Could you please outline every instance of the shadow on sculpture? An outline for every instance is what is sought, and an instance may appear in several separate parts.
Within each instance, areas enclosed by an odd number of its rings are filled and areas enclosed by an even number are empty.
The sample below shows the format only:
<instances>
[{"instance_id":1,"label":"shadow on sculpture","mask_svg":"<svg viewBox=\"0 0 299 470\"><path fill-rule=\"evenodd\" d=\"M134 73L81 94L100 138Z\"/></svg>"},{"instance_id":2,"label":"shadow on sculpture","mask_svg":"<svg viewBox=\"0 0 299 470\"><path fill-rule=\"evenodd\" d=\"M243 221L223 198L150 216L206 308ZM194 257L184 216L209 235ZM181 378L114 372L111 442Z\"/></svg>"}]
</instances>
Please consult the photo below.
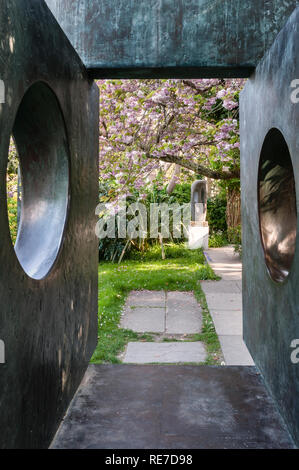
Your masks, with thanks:
<instances>
[{"instance_id":1,"label":"shadow on sculpture","mask_svg":"<svg viewBox=\"0 0 299 470\"><path fill-rule=\"evenodd\" d=\"M266 136L262 149L259 167L259 192L258 197L260 228L266 263L270 274L273 279L278 282L284 281L289 274L294 257L295 251L297 228L297 219L296 196L293 167L287 144L281 132L277 129L271 129Z\"/></svg>"},{"instance_id":2,"label":"shadow on sculpture","mask_svg":"<svg viewBox=\"0 0 299 470\"><path fill-rule=\"evenodd\" d=\"M299 28L299 8L297 8L277 37L273 45L258 66L254 74L247 82L240 96L241 171L242 195L243 281L243 329L244 339L252 356L264 379L297 445L299 444L299 402L297 398L299 393L299 365L293 362L291 355L293 350L291 345L299 338L299 297L298 293L299 277L299 252L296 240L298 217L296 203L299 180L298 133L299 111L299 103L292 100L292 82L299 77Z\"/></svg>"},{"instance_id":3,"label":"shadow on sculpture","mask_svg":"<svg viewBox=\"0 0 299 470\"><path fill-rule=\"evenodd\" d=\"M94 211L98 201L98 88L88 76L87 71L44 1L28 0L1 1L0 20L0 76L5 84L5 102L0 104L0 201L0 300L0 448L44 448L48 447L85 372L97 343L98 241L94 229L96 222ZM12 134L15 139L20 160L22 181L22 205L18 237L14 248L11 238L6 200L7 192L6 180L9 148Z\"/></svg>"}]
</instances>

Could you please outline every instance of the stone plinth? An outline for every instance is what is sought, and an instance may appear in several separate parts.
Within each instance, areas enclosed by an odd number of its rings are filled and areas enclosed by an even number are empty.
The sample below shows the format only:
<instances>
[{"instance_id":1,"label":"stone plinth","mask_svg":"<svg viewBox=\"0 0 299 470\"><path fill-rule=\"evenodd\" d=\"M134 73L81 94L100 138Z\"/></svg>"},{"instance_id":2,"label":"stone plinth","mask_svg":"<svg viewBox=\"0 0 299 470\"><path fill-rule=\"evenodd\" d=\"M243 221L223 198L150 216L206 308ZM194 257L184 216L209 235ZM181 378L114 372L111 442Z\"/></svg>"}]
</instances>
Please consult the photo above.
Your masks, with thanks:
<instances>
[{"instance_id":1,"label":"stone plinth","mask_svg":"<svg viewBox=\"0 0 299 470\"><path fill-rule=\"evenodd\" d=\"M196 249L201 248L208 249L209 241L209 228L208 223L204 222L202 223L191 223L188 230L188 248L191 249Z\"/></svg>"}]
</instances>

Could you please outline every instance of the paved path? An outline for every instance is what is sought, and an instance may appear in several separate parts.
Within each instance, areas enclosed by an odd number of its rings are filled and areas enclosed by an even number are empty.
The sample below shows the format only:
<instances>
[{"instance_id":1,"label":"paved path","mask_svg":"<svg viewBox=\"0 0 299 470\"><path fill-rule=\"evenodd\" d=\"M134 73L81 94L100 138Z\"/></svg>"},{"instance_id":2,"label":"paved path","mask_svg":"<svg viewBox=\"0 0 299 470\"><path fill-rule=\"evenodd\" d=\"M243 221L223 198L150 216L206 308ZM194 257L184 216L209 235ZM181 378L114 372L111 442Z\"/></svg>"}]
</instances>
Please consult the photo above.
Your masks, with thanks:
<instances>
[{"instance_id":1,"label":"paved path","mask_svg":"<svg viewBox=\"0 0 299 470\"><path fill-rule=\"evenodd\" d=\"M228 281L229 280L236 281L241 287L242 273L242 265L240 257L234 253L234 248L231 246L227 246L220 248L210 248L204 252L209 263L213 270L217 275L221 276L222 280Z\"/></svg>"},{"instance_id":2,"label":"paved path","mask_svg":"<svg viewBox=\"0 0 299 470\"><path fill-rule=\"evenodd\" d=\"M206 258L212 268L217 275L221 276L222 281L202 281L201 285L206 296L207 304L215 326L221 345L226 365L253 365L254 363L242 337L243 332L242 317L242 264L239 256L234 253L233 247L225 247L221 248L211 248L205 251Z\"/></svg>"},{"instance_id":3,"label":"paved path","mask_svg":"<svg viewBox=\"0 0 299 470\"><path fill-rule=\"evenodd\" d=\"M200 333L202 325L201 309L193 294L189 292L182 292L144 291L132 291L127 300L121 321L121 327L140 333L155 333L155 342L130 342L121 358L126 363L181 363L204 362L206 357L204 345L200 342L183 341L186 335ZM239 256L234 253L233 247L224 247L205 250L205 255L214 272L222 277L222 281L202 281L201 285L206 296L208 307L218 335L226 365L255 365L243 340L242 309L242 264Z\"/></svg>"},{"instance_id":4,"label":"paved path","mask_svg":"<svg viewBox=\"0 0 299 470\"><path fill-rule=\"evenodd\" d=\"M200 333L202 326L202 318L201 309L193 294L189 292L181 292L149 291L144 290L140 291L132 291L128 296L121 320L121 327L132 330L139 333L155 333L155 342L130 342L127 346L123 359L125 363L188 363L192 362L197 363L205 361L206 353L204 346L201 342L181 341L191 334Z\"/></svg>"}]
</instances>

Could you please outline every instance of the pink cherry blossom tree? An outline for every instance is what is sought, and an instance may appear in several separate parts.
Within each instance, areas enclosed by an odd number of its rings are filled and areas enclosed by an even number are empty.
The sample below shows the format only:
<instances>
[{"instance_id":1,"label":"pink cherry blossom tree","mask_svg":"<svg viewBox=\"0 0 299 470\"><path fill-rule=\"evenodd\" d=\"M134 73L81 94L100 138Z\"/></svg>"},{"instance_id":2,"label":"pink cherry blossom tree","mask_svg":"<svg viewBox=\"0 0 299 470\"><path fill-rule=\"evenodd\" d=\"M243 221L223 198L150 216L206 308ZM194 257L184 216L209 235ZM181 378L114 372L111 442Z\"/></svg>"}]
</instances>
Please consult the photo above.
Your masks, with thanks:
<instances>
[{"instance_id":1,"label":"pink cherry blossom tree","mask_svg":"<svg viewBox=\"0 0 299 470\"><path fill-rule=\"evenodd\" d=\"M142 197L154 182L167 182L165 172L170 166L174 168L173 175L169 185L170 191L176 183L192 173L194 178L198 175L226 182L230 189L230 182L239 179L240 165L239 124L238 120L239 108L239 93L244 85L244 80L197 79L199 80L105 80L97 82L100 90L100 181L108 183L112 200L119 194L129 194L132 189L138 190ZM239 197L234 185L234 197ZM233 200L232 207L236 204Z\"/></svg>"}]
</instances>

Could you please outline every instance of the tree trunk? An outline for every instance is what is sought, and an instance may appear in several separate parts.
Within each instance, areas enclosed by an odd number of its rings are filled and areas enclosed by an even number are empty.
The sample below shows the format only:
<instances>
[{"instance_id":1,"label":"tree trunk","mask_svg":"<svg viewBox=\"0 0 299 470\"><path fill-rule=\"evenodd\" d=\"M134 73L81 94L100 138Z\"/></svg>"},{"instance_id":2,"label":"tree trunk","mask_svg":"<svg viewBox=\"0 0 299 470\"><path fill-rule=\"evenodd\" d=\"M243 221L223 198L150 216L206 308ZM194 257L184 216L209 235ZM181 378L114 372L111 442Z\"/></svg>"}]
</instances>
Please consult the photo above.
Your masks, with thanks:
<instances>
[{"instance_id":1,"label":"tree trunk","mask_svg":"<svg viewBox=\"0 0 299 470\"><path fill-rule=\"evenodd\" d=\"M241 203L240 190L235 188L229 188L227 194L227 200L226 217L228 232L229 241L231 241L231 234L233 234L235 228L241 225Z\"/></svg>"},{"instance_id":2,"label":"tree trunk","mask_svg":"<svg viewBox=\"0 0 299 470\"><path fill-rule=\"evenodd\" d=\"M167 193L170 195L173 191L179 180L180 172L181 174L181 169L180 165L176 164L175 165L175 166L173 174L171 180L168 185L167 189Z\"/></svg>"}]
</instances>

